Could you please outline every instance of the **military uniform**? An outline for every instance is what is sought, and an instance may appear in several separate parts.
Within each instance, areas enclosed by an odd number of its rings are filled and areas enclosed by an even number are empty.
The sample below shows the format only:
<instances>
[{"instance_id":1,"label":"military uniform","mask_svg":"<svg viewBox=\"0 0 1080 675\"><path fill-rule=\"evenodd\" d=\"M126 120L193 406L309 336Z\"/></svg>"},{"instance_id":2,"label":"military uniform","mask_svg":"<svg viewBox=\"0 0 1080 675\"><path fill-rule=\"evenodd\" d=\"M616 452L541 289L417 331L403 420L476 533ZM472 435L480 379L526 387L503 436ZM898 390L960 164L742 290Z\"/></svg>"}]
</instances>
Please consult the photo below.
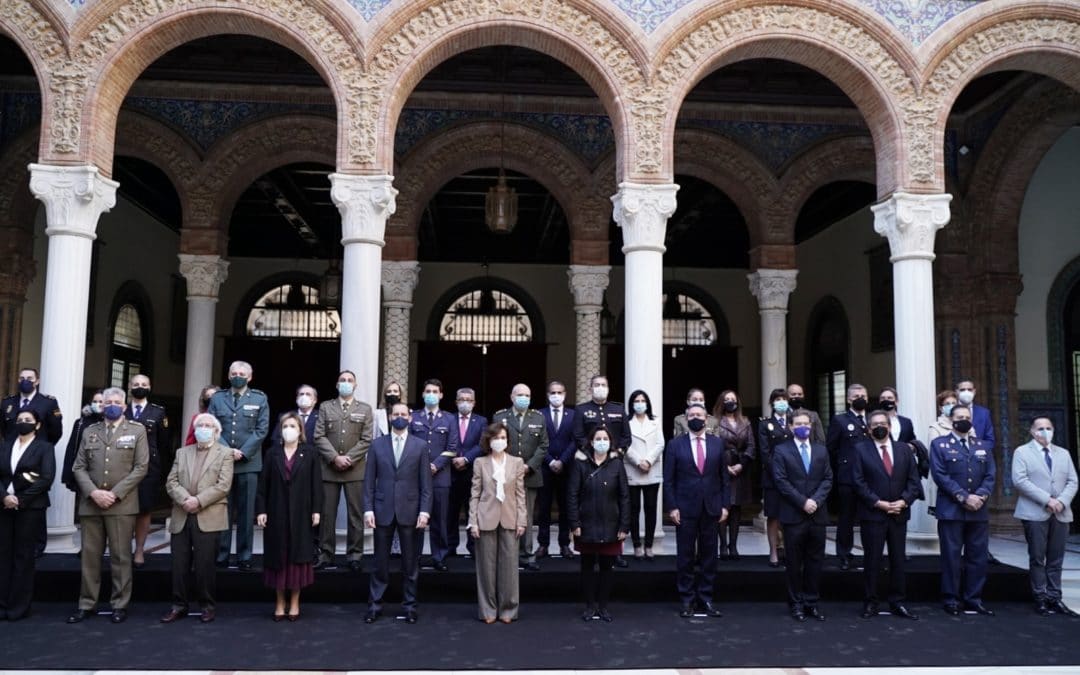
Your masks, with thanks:
<instances>
[{"instance_id":1,"label":"military uniform","mask_svg":"<svg viewBox=\"0 0 1080 675\"><path fill-rule=\"evenodd\" d=\"M449 523L449 497L451 486L452 460L459 455L459 435L455 415L441 410L431 413L426 409L413 411L408 433L424 441L432 464L437 469L432 478L432 504L429 527L430 554L435 565L442 565L449 550L448 530L450 526L458 527L457 523Z\"/></svg>"},{"instance_id":2,"label":"military uniform","mask_svg":"<svg viewBox=\"0 0 1080 675\"><path fill-rule=\"evenodd\" d=\"M611 451L621 456L630 446L632 440L626 412L624 407L619 403L608 401L602 405L591 400L575 406L574 427L573 435L579 451L583 450L587 444L587 439L594 428L602 423L606 426L611 437Z\"/></svg>"},{"instance_id":3,"label":"military uniform","mask_svg":"<svg viewBox=\"0 0 1080 675\"><path fill-rule=\"evenodd\" d=\"M836 552L843 568L851 562L854 542L854 530L855 514L858 501L854 486L853 467L857 446L867 438L865 414L860 414L850 410L834 416L829 425L826 443L833 464L835 492L837 496L839 509L836 533Z\"/></svg>"},{"instance_id":4,"label":"military uniform","mask_svg":"<svg viewBox=\"0 0 1080 675\"><path fill-rule=\"evenodd\" d=\"M146 473L149 460L149 449L145 429L142 424L121 418L114 426L104 421L86 427L72 470L80 494L79 508L82 549L80 558L82 578L79 602L79 610L94 610L97 604L100 585L101 562L106 541L109 547L112 590L110 602L113 610L126 610L131 598L132 584L132 558L131 543L136 516L139 510L137 488ZM89 496L97 489L111 491L118 499L109 509L101 509Z\"/></svg>"},{"instance_id":5,"label":"military uniform","mask_svg":"<svg viewBox=\"0 0 1080 675\"><path fill-rule=\"evenodd\" d=\"M63 435L62 415L56 398L38 391L31 395L28 405L37 415L48 441L55 445ZM0 403L2 434L3 440L8 441L12 440L18 435L15 429L17 415L22 409L22 403L26 396L21 394L16 394L5 398Z\"/></svg>"},{"instance_id":6,"label":"military uniform","mask_svg":"<svg viewBox=\"0 0 1080 675\"><path fill-rule=\"evenodd\" d=\"M144 514L151 512L156 505L164 484L161 467L166 465L171 467L171 456L174 450L171 444L171 432L166 411L163 406L148 402L136 417L133 403L129 403L125 412L125 418L143 425L146 430L150 456L147 474L139 486L139 512Z\"/></svg>"},{"instance_id":7,"label":"military uniform","mask_svg":"<svg viewBox=\"0 0 1080 675\"><path fill-rule=\"evenodd\" d=\"M790 417L786 415L778 417L774 414L761 419L758 424L758 445L760 449L761 465L761 483L763 495L763 512L766 518L780 518L782 496L776 486L774 478L774 451L777 446L794 438Z\"/></svg>"},{"instance_id":8,"label":"military uniform","mask_svg":"<svg viewBox=\"0 0 1080 675\"><path fill-rule=\"evenodd\" d=\"M962 600L967 607L980 606L982 590L986 579L988 561L989 525L989 508L985 505L973 513L962 506L971 493L986 498L993 493L995 478L995 466L991 444L972 436L962 439L953 433L932 440L930 456L932 477L939 488L935 507L941 551L941 588L944 605L948 608L957 608ZM963 588L961 594L961 565L963 565Z\"/></svg>"},{"instance_id":9,"label":"military uniform","mask_svg":"<svg viewBox=\"0 0 1080 675\"><path fill-rule=\"evenodd\" d=\"M367 404L354 399L347 403L336 398L321 403L316 421L314 444L323 461L322 475L324 494L322 515L320 521L320 563L333 563L336 549L336 519L341 494L344 489L347 515L347 558L350 562L362 560L364 536L363 509L363 481L365 476L367 455L372 440L374 418L372 408ZM334 468L335 458L345 455L352 461L351 467L343 471Z\"/></svg>"},{"instance_id":10,"label":"military uniform","mask_svg":"<svg viewBox=\"0 0 1080 675\"><path fill-rule=\"evenodd\" d=\"M214 415L222 425L221 443L242 453L242 459L234 462L234 475L229 499L230 529L221 532L217 560L219 564L226 562L231 549L232 537L231 526L236 526L237 554L239 562L250 564L253 544L255 511L255 498L259 473L262 468L262 444L268 433L269 421L269 410L267 398L262 391L248 387L238 394L231 389L219 390L211 398L207 413Z\"/></svg>"},{"instance_id":11,"label":"military uniform","mask_svg":"<svg viewBox=\"0 0 1080 675\"><path fill-rule=\"evenodd\" d=\"M533 524L536 498L539 490L543 485L543 475L541 470L549 443L544 415L538 410L530 409L521 414L513 407L497 411L492 419L492 423L502 424L507 430L508 444L507 453L523 460L527 466L525 479L526 495L527 523L525 536L519 540L519 559L528 563L535 563Z\"/></svg>"}]
</instances>

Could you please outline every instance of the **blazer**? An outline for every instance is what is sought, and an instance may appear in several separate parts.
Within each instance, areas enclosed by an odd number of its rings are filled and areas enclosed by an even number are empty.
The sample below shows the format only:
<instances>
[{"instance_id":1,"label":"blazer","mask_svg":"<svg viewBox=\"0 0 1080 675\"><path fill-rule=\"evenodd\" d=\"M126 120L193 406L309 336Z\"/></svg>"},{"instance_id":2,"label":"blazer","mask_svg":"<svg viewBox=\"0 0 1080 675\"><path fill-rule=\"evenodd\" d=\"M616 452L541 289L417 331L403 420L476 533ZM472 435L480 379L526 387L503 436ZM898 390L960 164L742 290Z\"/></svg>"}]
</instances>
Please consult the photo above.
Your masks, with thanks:
<instances>
[{"instance_id":1,"label":"blazer","mask_svg":"<svg viewBox=\"0 0 1080 675\"><path fill-rule=\"evenodd\" d=\"M910 506L919 498L921 487L918 465L910 445L888 439L893 464L891 477L886 471L878 448L880 442L873 439L868 439L857 446L853 472L854 487L858 497L857 519L867 521L885 521L889 515L874 506L879 500L890 501L903 500L908 506L896 517L905 522L910 519Z\"/></svg>"},{"instance_id":2,"label":"blazer","mask_svg":"<svg viewBox=\"0 0 1080 675\"><path fill-rule=\"evenodd\" d=\"M197 491L195 495L199 502L199 510L194 514L200 532L219 532L229 529L227 497L231 487L233 472L233 457L231 449L216 441L209 449L196 485ZM173 503L169 529L170 534L178 534L183 531L189 514L182 507L182 503L192 495L187 488L191 483L197 449L197 445L187 445L178 450L166 482L166 491Z\"/></svg>"},{"instance_id":3,"label":"blazer","mask_svg":"<svg viewBox=\"0 0 1080 675\"><path fill-rule=\"evenodd\" d=\"M833 476L828 450L823 444L810 442L810 452L811 460L809 474L805 469L800 452L794 440L790 440L776 446L772 456L775 485L781 497L778 518L782 524L793 525L808 521L816 525L827 526L830 518L825 503L833 484ZM808 514L802 509L807 499L813 499L819 506L813 515Z\"/></svg>"},{"instance_id":4,"label":"blazer","mask_svg":"<svg viewBox=\"0 0 1080 675\"><path fill-rule=\"evenodd\" d=\"M718 436L725 441L728 467L739 465L743 468L737 476L729 476L731 505L745 505L753 503L752 467L756 459L755 435L752 423L746 418L732 422L726 417L719 418Z\"/></svg>"},{"instance_id":5,"label":"blazer","mask_svg":"<svg viewBox=\"0 0 1080 675\"><path fill-rule=\"evenodd\" d=\"M14 487L14 496L19 500L19 510L44 509L50 506L49 491L55 476L55 453L54 446L45 440L43 433L41 437L35 436L23 453L13 473L11 460L15 439L3 441L0 445L0 501L6 495L9 487Z\"/></svg>"},{"instance_id":6,"label":"blazer","mask_svg":"<svg viewBox=\"0 0 1080 675\"><path fill-rule=\"evenodd\" d=\"M629 485L649 485L663 483L663 455L665 442L660 423L646 418L643 422L639 422L636 416L631 416L629 423L631 438L631 444L627 450L626 457L624 462ZM642 472L636 465L643 460L650 462L650 468L648 472Z\"/></svg>"},{"instance_id":7,"label":"blazer","mask_svg":"<svg viewBox=\"0 0 1080 675\"><path fill-rule=\"evenodd\" d=\"M474 412L470 414L463 441L460 432L460 414L454 415L455 430L458 435L459 447L459 456L465 457L470 464L482 455L480 440L488 422L485 417Z\"/></svg>"},{"instance_id":8,"label":"blazer","mask_svg":"<svg viewBox=\"0 0 1080 675\"><path fill-rule=\"evenodd\" d=\"M367 463L364 484L364 511L374 515L377 526L384 527L392 525L395 519L399 525L411 527L415 525L420 513L431 513L433 479L430 468L431 462L426 441L409 433L403 448L400 465L395 467L391 433L373 440Z\"/></svg>"},{"instance_id":9,"label":"blazer","mask_svg":"<svg viewBox=\"0 0 1080 675\"><path fill-rule=\"evenodd\" d=\"M1043 448L1037 441L1032 440L1014 450L1012 461L1012 483L1019 493L1014 513L1015 517L1022 520L1045 521L1052 515L1045 507L1051 496L1059 499L1064 505L1064 510L1059 514L1052 514L1060 522L1067 523L1073 520L1071 503L1077 493L1078 485L1077 472L1069 451L1053 444L1049 445L1053 474L1046 466Z\"/></svg>"},{"instance_id":10,"label":"blazer","mask_svg":"<svg viewBox=\"0 0 1080 675\"><path fill-rule=\"evenodd\" d=\"M322 482L322 470L317 451L309 444L300 444L294 454L292 471L287 473L286 457L283 445L273 445L265 453L263 468L258 477L255 514L267 514L267 522L263 532L264 550L263 562L266 569L281 570L288 564L313 563L315 555L311 543L312 515L322 512L324 497Z\"/></svg>"},{"instance_id":11,"label":"blazer","mask_svg":"<svg viewBox=\"0 0 1080 675\"><path fill-rule=\"evenodd\" d=\"M544 467L548 467L552 461L562 461L564 472L569 470L569 465L577 448L573 433L576 412L572 407L563 405L559 429L554 428L553 412L550 406L542 408L540 411L544 418L549 442L547 452L544 463Z\"/></svg>"},{"instance_id":12,"label":"blazer","mask_svg":"<svg viewBox=\"0 0 1080 675\"><path fill-rule=\"evenodd\" d=\"M142 424L121 418L111 437L111 441L107 441L107 421L96 423L85 428L81 444L72 469L82 499L79 504L79 514L86 516L137 515L139 510L137 487L148 471L149 451L145 428ZM88 496L96 489L110 490L118 500L108 509L102 509Z\"/></svg>"},{"instance_id":13,"label":"blazer","mask_svg":"<svg viewBox=\"0 0 1080 675\"><path fill-rule=\"evenodd\" d=\"M524 480L525 464L521 458L504 454L506 456L504 492L504 501L500 502L497 498L497 487L494 477L494 461L490 455L480 457L474 462L468 516L468 526L479 531L490 531L500 527L514 532L518 527L527 527L527 513Z\"/></svg>"},{"instance_id":14,"label":"blazer","mask_svg":"<svg viewBox=\"0 0 1080 675\"><path fill-rule=\"evenodd\" d=\"M706 459L703 473L698 471L694 446L690 434L684 434L670 441L665 448L663 463L663 494L664 512L669 513L678 508L681 518L695 518L708 516L720 519L723 510L729 506L728 474L724 441L718 437L705 434Z\"/></svg>"},{"instance_id":15,"label":"blazer","mask_svg":"<svg viewBox=\"0 0 1080 675\"><path fill-rule=\"evenodd\" d=\"M969 493L989 498L994 488L996 471L992 448L983 441L969 436L966 451L953 434L935 438L931 445L930 457L932 477L938 487L935 514L939 520L989 521L989 508L985 506L974 513L962 507Z\"/></svg>"},{"instance_id":16,"label":"blazer","mask_svg":"<svg viewBox=\"0 0 1080 675\"><path fill-rule=\"evenodd\" d=\"M322 473L324 481L341 483L360 481L364 479L366 457L373 439L373 412L369 405L354 399L349 404L346 412L339 397L320 403L315 430L313 444L319 453L324 464ZM333 461L340 455L348 456L354 462L348 470L340 471L333 467Z\"/></svg>"},{"instance_id":17,"label":"blazer","mask_svg":"<svg viewBox=\"0 0 1080 675\"><path fill-rule=\"evenodd\" d=\"M983 406L973 403L971 406L972 424L972 428L976 436L987 444L987 450L993 450L996 445L996 440L990 410Z\"/></svg>"},{"instance_id":18,"label":"blazer","mask_svg":"<svg viewBox=\"0 0 1080 675\"><path fill-rule=\"evenodd\" d=\"M909 443L916 438L914 431L912 420L910 418L897 414L896 418L899 423L899 434L891 440ZM890 419L890 426L891 424L891 417Z\"/></svg>"},{"instance_id":19,"label":"blazer","mask_svg":"<svg viewBox=\"0 0 1080 675\"><path fill-rule=\"evenodd\" d=\"M543 486L543 475L541 468L545 463L548 445L547 426L544 418L538 410L530 409L525 412L523 418L519 418L517 411L512 408L497 411L492 418L492 423L499 423L506 429L508 440L507 454L519 457L525 462L527 469L525 481L526 488L537 489Z\"/></svg>"}]
</instances>

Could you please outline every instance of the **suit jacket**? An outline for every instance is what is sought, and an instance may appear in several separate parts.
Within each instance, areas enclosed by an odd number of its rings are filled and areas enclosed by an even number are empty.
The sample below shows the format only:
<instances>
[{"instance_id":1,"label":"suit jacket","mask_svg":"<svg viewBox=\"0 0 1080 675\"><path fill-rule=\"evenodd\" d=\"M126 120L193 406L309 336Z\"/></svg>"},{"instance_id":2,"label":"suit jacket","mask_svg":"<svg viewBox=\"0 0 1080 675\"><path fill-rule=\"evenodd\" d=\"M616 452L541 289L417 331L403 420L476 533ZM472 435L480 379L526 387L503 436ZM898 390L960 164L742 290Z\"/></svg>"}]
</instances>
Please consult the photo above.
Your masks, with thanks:
<instances>
[{"instance_id":1,"label":"suit jacket","mask_svg":"<svg viewBox=\"0 0 1080 675\"><path fill-rule=\"evenodd\" d=\"M54 397L37 391L30 400L29 407L35 411L42 425L42 429L39 433L43 439L53 444L58 443L62 436L62 415L57 401ZM2 427L2 436L5 441L14 439L17 435L15 425L18 413L21 408L22 394L15 394L0 401L0 408L3 414L0 418L0 427Z\"/></svg>"},{"instance_id":2,"label":"suit jacket","mask_svg":"<svg viewBox=\"0 0 1080 675\"><path fill-rule=\"evenodd\" d=\"M107 421L96 423L86 428L73 467L73 475L82 498L79 507L79 514L88 516L135 515L139 512L137 487L146 474L149 462L149 449L144 425L121 418L109 441L106 431ZM102 510L88 495L96 489L110 490L118 500L108 509Z\"/></svg>"},{"instance_id":3,"label":"suit jacket","mask_svg":"<svg viewBox=\"0 0 1080 675\"><path fill-rule=\"evenodd\" d=\"M718 519L729 505L728 476L724 441L718 437L705 434L706 459L703 473L698 471L695 444L689 434L684 434L667 443L663 460L663 492L664 510L668 513L675 509L679 509L681 518L699 518L707 515Z\"/></svg>"},{"instance_id":4,"label":"suit jacket","mask_svg":"<svg viewBox=\"0 0 1080 675\"><path fill-rule=\"evenodd\" d=\"M497 485L494 479L494 462L491 455L478 457L474 463L468 517L468 526L479 531L491 531L500 526L504 529L514 531L519 527L527 527L527 512L524 480L525 470L525 463L520 457L506 456L504 491L504 499L501 503L497 498Z\"/></svg>"},{"instance_id":5,"label":"suit jacket","mask_svg":"<svg viewBox=\"0 0 1080 675\"><path fill-rule=\"evenodd\" d=\"M482 453L480 442L481 437L488 424L486 417L474 413L470 413L465 435L463 441L460 432L460 414L454 415L455 430L458 434L459 456L466 458L471 465Z\"/></svg>"},{"instance_id":6,"label":"suit jacket","mask_svg":"<svg viewBox=\"0 0 1080 675\"><path fill-rule=\"evenodd\" d=\"M1050 445L1052 472L1046 466L1043 448L1038 442L1033 440L1015 449L1012 460L1012 483L1019 493L1014 513L1015 517L1022 520L1045 521L1052 515L1045 507L1051 497L1058 498L1065 506L1061 514L1053 514L1058 521L1065 523L1072 522L1073 518L1071 503L1077 493L1078 485L1077 471L1068 450L1055 445Z\"/></svg>"},{"instance_id":7,"label":"suit jacket","mask_svg":"<svg viewBox=\"0 0 1080 675\"><path fill-rule=\"evenodd\" d=\"M234 392L228 388L217 392L211 397L208 412L216 417L223 427L219 442L239 451L245 456L234 464L234 473L255 473L262 470L262 445L269 431L269 409L266 395L261 390L250 388L245 389L238 402L234 401Z\"/></svg>"},{"instance_id":8,"label":"suit jacket","mask_svg":"<svg viewBox=\"0 0 1080 675\"><path fill-rule=\"evenodd\" d=\"M427 410L422 408L413 412L408 432L410 437L414 436L425 442L431 462L437 468L432 480L432 488L449 488L452 482L450 465L453 459L459 455L458 441L459 437L455 415L441 410L437 411L433 421L429 423Z\"/></svg>"},{"instance_id":9,"label":"suit jacket","mask_svg":"<svg viewBox=\"0 0 1080 675\"><path fill-rule=\"evenodd\" d=\"M853 486L853 464L855 460L856 446L866 438L866 417L865 413L861 416L852 411L848 410L833 417L828 428L826 444L834 466L834 477L837 485L848 486Z\"/></svg>"},{"instance_id":10,"label":"suit jacket","mask_svg":"<svg viewBox=\"0 0 1080 675\"><path fill-rule=\"evenodd\" d=\"M559 429L554 428L553 412L550 406L542 408L540 412L544 417L548 439L547 455L544 461L544 466L548 467L550 462L558 460L563 463L563 476L568 472L570 463L577 448L573 435L575 411L572 407L563 405Z\"/></svg>"},{"instance_id":11,"label":"suit jacket","mask_svg":"<svg viewBox=\"0 0 1080 675\"><path fill-rule=\"evenodd\" d=\"M304 436L307 443L314 443L316 427L319 415L319 408L313 408L306 419L304 426ZM300 411L296 408L292 408L277 415L276 419L278 423L276 423L270 437L270 444L281 444L282 441L280 427L280 421L282 416L289 412L294 412L299 415ZM195 443L193 435L191 439L188 445Z\"/></svg>"},{"instance_id":12,"label":"suit jacket","mask_svg":"<svg viewBox=\"0 0 1080 675\"><path fill-rule=\"evenodd\" d=\"M314 437L314 445L318 451L324 464L322 475L324 481L342 483L364 480L366 459L372 441L374 418L372 409L369 405L354 399L349 403L347 411L343 408L341 398L336 398L320 403ZM341 455L349 457L353 463L349 469L341 472L333 467L334 460Z\"/></svg>"},{"instance_id":13,"label":"suit jacket","mask_svg":"<svg viewBox=\"0 0 1080 675\"><path fill-rule=\"evenodd\" d=\"M50 505L49 491L55 476L55 453L54 446L41 437L35 436L23 453L13 473L11 466L11 460L15 439L3 441L0 445L0 501L6 495L9 487L14 486L14 495L19 500L19 510L45 509Z\"/></svg>"},{"instance_id":14,"label":"suit jacket","mask_svg":"<svg viewBox=\"0 0 1080 675\"><path fill-rule=\"evenodd\" d=\"M909 444L888 440L893 465L891 475L887 473L879 450L879 441L868 439L857 446L853 473L854 487L858 496L857 515L858 520L883 521L890 516L874 506L879 500L890 501L903 500L908 506L896 518L905 521L910 520L910 505L919 497L921 485L917 462Z\"/></svg>"},{"instance_id":15,"label":"suit jacket","mask_svg":"<svg viewBox=\"0 0 1080 675\"><path fill-rule=\"evenodd\" d=\"M824 506L833 484L833 476L828 450L823 444L810 442L810 469L808 474L805 469L800 452L794 440L790 440L776 446L773 453L773 471L776 488L781 495L779 519L782 524L794 525L807 521L817 525L826 526L829 522L828 510ZM819 507L814 514L807 514L803 509L807 499L813 499Z\"/></svg>"},{"instance_id":16,"label":"suit jacket","mask_svg":"<svg viewBox=\"0 0 1080 675\"><path fill-rule=\"evenodd\" d=\"M993 491L996 472L992 448L985 442L969 436L966 451L953 434L935 438L931 444L931 474L938 487L935 515L940 520L989 521L989 508L985 505L976 512L967 511L962 505L970 493L989 498Z\"/></svg>"},{"instance_id":17,"label":"suit jacket","mask_svg":"<svg viewBox=\"0 0 1080 675\"><path fill-rule=\"evenodd\" d=\"M897 414L896 418L899 423L899 433L896 438L893 438L892 440L910 444L916 437L914 431L913 424L910 418Z\"/></svg>"},{"instance_id":18,"label":"suit jacket","mask_svg":"<svg viewBox=\"0 0 1080 675\"><path fill-rule=\"evenodd\" d=\"M392 525L395 520L402 526L414 526L420 513L431 514L432 502L432 478L427 442L409 433L406 438L399 466L395 466L391 432L374 440L369 453L364 483L364 513L373 513L377 526L384 527Z\"/></svg>"},{"instance_id":19,"label":"suit jacket","mask_svg":"<svg viewBox=\"0 0 1080 675\"><path fill-rule=\"evenodd\" d=\"M492 423L500 423L507 429L508 441L507 453L521 458L525 463L527 468L525 486L531 490L543 486L543 476L541 468L545 461L549 444L546 421L538 410L529 409L521 419L514 408L497 411L492 419Z\"/></svg>"},{"instance_id":20,"label":"suit jacket","mask_svg":"<svg viewBox=\"0 0 1080 675\"><path fill-rule=\"evenodd\" d=\"M972 404L971 408L972 420L972 427L976 436L987 444L987 449L993 450L996 445L996 440L990 410L983 406L976 404Z\"/></svg>"},{"instance_id":21,"label":"suit jacket","mask_svg":"<svg viewBox=\"0 0 1080 675\"><path fill-rule=\"evenodd\" d=\"M200 531L205 532L223 531L229 529L227 498L232 483L233 471L233 457L231 449L216 442L210 448L197 481L195 497L199 500L199 510L194 514ZM191 484L197 449L197 445L187 445L178 450L166 482L166 491L173 503L172 512L169 524L169 533L176 534L182 532L189 514L180 506L191 494L187 488Z\"/></svg>"}]
</instances>

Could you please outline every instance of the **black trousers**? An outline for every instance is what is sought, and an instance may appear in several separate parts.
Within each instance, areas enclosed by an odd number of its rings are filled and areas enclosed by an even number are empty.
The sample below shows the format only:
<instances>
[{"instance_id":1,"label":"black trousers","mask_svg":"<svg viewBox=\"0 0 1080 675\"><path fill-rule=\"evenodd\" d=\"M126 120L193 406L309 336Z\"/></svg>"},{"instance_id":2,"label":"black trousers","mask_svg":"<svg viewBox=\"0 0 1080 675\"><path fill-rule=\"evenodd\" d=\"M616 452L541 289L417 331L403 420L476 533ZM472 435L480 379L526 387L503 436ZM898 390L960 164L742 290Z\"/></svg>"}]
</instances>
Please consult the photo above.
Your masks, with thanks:
<instances>
[{"instance_id":1,"label":"black trousers","mask_svg":"<svg viewBox=\"0 0 1080 675\"><path fill-rule=\"evenodd\" d=\"M702 513L699 517L689 518L683 514L680 526L676 527L677 540L676 573L677 587L681 602L684 606L694 604L695 600L702 604L712 602L715 584L718 538L717 517Z\"/></svg>"},{"instance_id":2,"label":"black trousers","mask_svg":"<svg viewBox=\"0 0 1080 675\"><path fill-rule=\"evenodd\" d=\"M582 589L587 608L597 607L601 610L606 610L609 601L611 588L613 583L613 569L615 556L592 554L581 554Z\"/></svg>"},{"instance_id":3,"label":"black trousers","mask_svg":"<svg viewBox=\"0 0 1080 675\"><path fill-rule=\"evenodd\" d=\"M204 611L215 609L216 579L215 559L217 551L219 532L203 532L198 526L196 515L189 514L182 531L171 536L173 609L187 610L189 601L189 574L193 571L196 600Z\"/></svg>"},{"instance_id":4,"label":"black trousers","mask_svg":"<svg viewBox=\"0 0 1080 675\"><path fill-rule=\"evenodd\" d=\"M657 501L660 484L651 484L649 485L630 485L631 532L633 547L638 547L642 545L642 537L638 529L638 516L644 500L644 525L645 529L644 540L644 546L650 549L653 545L657 516Z\"/></svg>"},{"instance_id":5,"label":"black trousers","mask_svg":"<svg viewBox=\"0 0 1080 675\"><path fill-rule=\"evenodd\" d=\"M877 590L884 547L888 542L889 572L889 589L887 597L890 605L901 603L905 597L905 569L904 564L907 521L893 516L887 516L885 521L864 520L860 522L862 546L864 550L864 597L866 602L878 602Z\"/></svg>"},{"instance_id":6,"label":"black trousers","mask_svg":"<svg viewBox=\"0 0 1080 675\"><path fill-rule=\"evenodd\" d=\"M857 503L857 496L853 486L841 484L837 486L838 505L839 507L836 534L836 548L837 556L843 558L851 558L854 541L854 528Z\"/></svg>"},{"instance_id":7,"label":"black trousers","mask_svg":"<svg viewBox=\"0 0 1080 675\"><path fill-rule=\"evenodd\" d=\"M786 570L789 604L800 607L815 607L820 599L820 579L825 555L826 535L826 526L805 520L799 523L782 525L785 544Z\"/></svg>"},{"instance_id":8,"label":"black trousers","mask_svg":"<svg viewBox=\"0 0 1080 675\"><path fill-rule=\"evenodd\" d=\"M399 524L396 520L389 526L376 526L374 533L374 546L375 568L370 576L369 589L369 610L381 611L383 597L389 582L389 573L391 546L395 532L398 536L402 554L401 561L403 576L403 597L402 608L406 611L415 610L419 573L419 547L422 542L422 531L417 530L414 522L407 525Z\"/></svg>"},{"instance_id":9,"label":"black trousers","mask_svg":"<svg viewBox=\"0 0 1080 675\"><path fill-rule=\"evenodd\" d=\"M557 474L545 467L543 471L543 486L538 490L536 507L537 539L537 545L546 548L550 546L550 536L552 505L558 503L558 546L563 547L570 547L570 530L566 500L567 469Z\"/></svg>"},{"instance_id":10,"label":"black trousers","mask_svg":"<svg viewBox=\"0 0 1080 675\"><path fill-rule=\"evenodd\" d=\"M40 530L44 528L46 522L45 509L0 509L0 618L21 619L29 613L32 599L35 567L35 554Z\"/></svg>"}]
</instances>

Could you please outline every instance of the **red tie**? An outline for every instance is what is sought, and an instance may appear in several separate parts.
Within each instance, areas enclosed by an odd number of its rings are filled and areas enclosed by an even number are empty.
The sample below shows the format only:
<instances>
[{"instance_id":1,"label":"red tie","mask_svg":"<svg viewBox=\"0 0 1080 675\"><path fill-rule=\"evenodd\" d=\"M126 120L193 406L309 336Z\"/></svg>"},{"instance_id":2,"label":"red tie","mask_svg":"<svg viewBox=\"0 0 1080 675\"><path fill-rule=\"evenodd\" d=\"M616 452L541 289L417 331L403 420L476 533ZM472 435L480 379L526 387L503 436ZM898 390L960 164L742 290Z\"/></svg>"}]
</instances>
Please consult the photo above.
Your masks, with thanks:
<instances>
[{"instance_id":1,"label":"red tie","mask_svg":"<svg viewBox=\"0 0 1080 675\"><path fill-rule=\"evenodd\" d=\"M705 450L702 437L696 437L697 445L697 466L699 473L703 475L705 471L705 461L706 459Z\"/></svg>"},{"instance_id":2,"label":"red tie","mask_svg":"<svg viewBox=\"0 0 1080 675\"><path fill-rule=\"evenodd\" d=\"M893 465L889 454L885 445L880 446L882 455L882 459L886 473L891 477L893 470Z\"/></svg>"},{"instance_id":3,"label":"red tie","mask_svg":"<svg viewBox=\"0 0 1080 675\"><path fill-rule=\"evenodd\" d=\"M464 443L468 425L468 417L462 416L459 421L459 431L461 442Z\"/></svg>"}]
</instances>

